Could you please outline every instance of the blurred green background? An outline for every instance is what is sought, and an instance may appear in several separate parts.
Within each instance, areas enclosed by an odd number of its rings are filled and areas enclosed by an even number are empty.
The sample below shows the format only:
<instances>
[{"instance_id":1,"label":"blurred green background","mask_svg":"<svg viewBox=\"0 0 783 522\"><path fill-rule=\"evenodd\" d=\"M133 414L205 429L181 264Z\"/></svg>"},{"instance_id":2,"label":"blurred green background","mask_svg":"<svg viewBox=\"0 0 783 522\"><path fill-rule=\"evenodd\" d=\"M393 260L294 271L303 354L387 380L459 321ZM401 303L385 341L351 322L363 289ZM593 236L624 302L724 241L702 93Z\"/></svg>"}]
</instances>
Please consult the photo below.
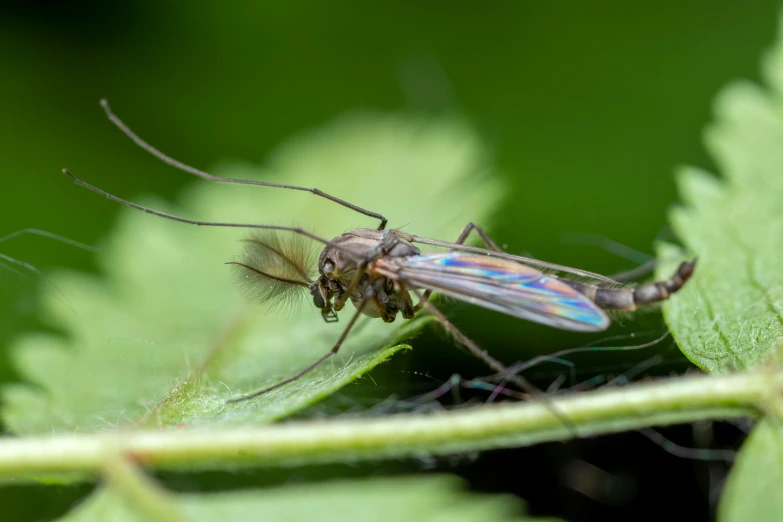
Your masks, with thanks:
<instances>
[{"instance_id":1,"label":"blurred green background","mask_svg":"<svg viewBox=\"0 0 783 522\"><path fill-rule=\"evenodd\" d=\"M60 172L62 166L124 198L152 193L175 200L179 189L195 180L163 165L139 150L107 122L97 103L102 96L143 137L177 159L205 169L227 159L260 163L279 142L347 111L365 109L435 115L457 113L474 125L493 150L508 190L489 228L495 240L514 252L604 273L632 268L636 263L592 245L570 241L570 234L596 235L651 255L655 239L668 238L666 211L678 199L672 171L681 163L713 167L700 141L715 91L734 78L757 79L760 53L773 41L780 5L770 0L745 4L733 1L583 2L400 2L370 5L357 2L174 2L16 1L0 3L0 235L31 226L95 245L110 232L119 207L72 185ZM586 339L456 305L452 317L495 356L509 362L583 343ZM37 326L35 282L0 271L0 353L14 335ZM0 244L0 252L30 262L46 273L60 267L95 271L92 254L40 238L26 237ZM409 359L410 369L444 378L456 372L469 377L487 373L435 333L427 334ZM519 486L533 509L548 514L572 515L581 497L564 486L549 500ZM492 465L509 465L510 457L493 455L484 467L460 469L478 489L520 491L492 480ZM579 361L585 372L620 371L651 355L646 354ZM612 330L616 335L662 329L660 316L654 312ZM582 459L607 449L588 442L539 451ZM591 500L579 512L618 516L626 508ZM625 456L647 450L654 460L665 459L663 450L636 436ZM339 196L344 188L314 176L312 185ZM381 211L390 204L379 187L379 200L354 202ZM695 478L696 504L709 513L707 494ZM16 378L1 355L0 379ZM372 172L355 183L379 183ZM674 369L686 368L672 353ZM521 452L527 464L538 458ZM268 193L259 190L259 205ZM561 483L553 471L552 484Z\"/></svg>"}]
</instances>

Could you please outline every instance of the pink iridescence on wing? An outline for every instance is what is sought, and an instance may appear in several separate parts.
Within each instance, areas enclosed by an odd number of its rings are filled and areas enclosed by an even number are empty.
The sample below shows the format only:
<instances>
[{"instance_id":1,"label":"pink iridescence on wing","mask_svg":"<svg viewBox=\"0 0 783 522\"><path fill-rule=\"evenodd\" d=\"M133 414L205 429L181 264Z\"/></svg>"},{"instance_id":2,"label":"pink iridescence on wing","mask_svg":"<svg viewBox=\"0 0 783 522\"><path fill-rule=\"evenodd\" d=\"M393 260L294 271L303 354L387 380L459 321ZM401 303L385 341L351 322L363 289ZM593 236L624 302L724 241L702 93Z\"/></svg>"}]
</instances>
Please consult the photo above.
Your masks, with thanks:
<instances>
[{"instance_id":1,"label":"pink iridescence on wing","mask_svg":"<svg viewBox=\"0 0 783 522\"><path fill-rule=\"evenodd\" d=\"M599 331L608 327L608 318L592 301L556 277L548 276L536 269L522 264L485 255L454 252L377 260L372 268L385 276L404 281L416 288L432 289L440 293L487 308L525 319L564 329L587 331Z\"/></svg>"}]
</instances>

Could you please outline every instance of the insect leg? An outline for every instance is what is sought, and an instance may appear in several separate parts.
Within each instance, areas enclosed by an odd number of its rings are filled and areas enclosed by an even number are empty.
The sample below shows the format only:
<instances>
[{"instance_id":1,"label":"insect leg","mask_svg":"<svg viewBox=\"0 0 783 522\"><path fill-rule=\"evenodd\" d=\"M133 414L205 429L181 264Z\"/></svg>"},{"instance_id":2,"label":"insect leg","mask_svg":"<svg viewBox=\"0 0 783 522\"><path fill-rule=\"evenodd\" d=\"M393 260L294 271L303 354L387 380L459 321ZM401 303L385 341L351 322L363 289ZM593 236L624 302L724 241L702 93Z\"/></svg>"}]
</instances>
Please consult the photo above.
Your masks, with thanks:
<instances>
[{"instance_id":1,"label":"insect leg","mask_svg":"<svg viewBox=\"0 0 783 522\"><path fill-rule=\"evenodd\" d=\"M248 180L228 178L213 175L201 170L185 164L166 155L142 139L125 124L120 118L115 115L106 99L101 99L100 102L109 120L137 145L158 159L169 165L187 173L215 182L252 185L303 191L309 192L367 216L380 220L379 230L384 230L387 220L383 215L360 207L314 188L305 187L252 180Z\"/></svg>"},{"instance_id":2,"label":"insect leg","mask_svg":"<svg viewBox=\"0 0 783 522\"><path fill-rule=\"evenodd\" d=\"M291 227L271 225L250 224L202 221L189 219L148 208L117 197L76 177L67 169L62 169L63 173L70 177L72 181L78 185L88 189L111 200L156 216L193 225L219 227L246 228L287 231L304 236L319 242L345 251L341 246L333 244L332 242L298 227ZM351 251L347 251L348 255Z\"/></svg>"},{"instance_id":3,"label":"insect leg","mask_svg":"<svg viewBox=\"0 0 783 522\"><path fill-rule=\"evenodd\" d=\"M99 252L100 249L72 240L63 236L38 229L29 228L18 230L0 238L0 242L4 242L26 234L33 235L37 235L51 239L80 248L94 252ZM28 263L13 258L4 254L0 253L0 260L19 266L45 279L40 271L34 266ZM1 266L20 275L21 273L6 265Z\"/></svg>"},{"instance_id":4,"label":"insect leg","mask_svg":"<svg viewBox=\"0 0 783 522\"><path fill-rule=\"evenodd\" d=\"M437 318L445 330L451 334L476 357L480 359L489 367L499 373L505 375L504 379L511 382L525 392L533 396L540 397L547 409L565 425L573 435L577 435L576 428L570 420L552 404L551 400L526 379L518 375L509 375L506 366L492 357L451 323L443 313L429 301L422 299L423 295L417 289L410 289L401 280L399 283L402 291L411 291L420 298L420 302Z\"/></svg>"},{"instance_id":5,"label":"insect leg","mask_svg":"<svg viewBox=\"0 0 783 522\"><path fill-rule=\"evenodd\" d=\"M567 284L594 301L596 305L604 309L628 311L634 311L640 306L665 300L680 289L691 277L695 268L696 260L688 262L683 262L668 280L660 281L634 288L603 288L572 281L562 280Z\"/></svg>"},{"instance_id":6,"label":"insect leg","mask_svg":"<svg viewBox=\"0 0 783 522\"><path fill-rule=\"evenodd\" d=\"M652 259L635 268L609 276L612 279L621 283L627 282L649 274L653 272L657 264L657 259Z\"/></svg>"},{"instance_id":7,"label":"insect leg","mask_svg":"<svg viewBox=\"0 0 783 522\"><path fill-rule=\"evenodd\" d=\"M368 264L367 261L362 261L357 266L353 279L344 292L335 299L333 306L336 311L341 311L346 302L356 288L362 277L366 273Z\"/></svg>"},{"instance_id":8,"label":"insect leg","mask_svg":"<svg viewBox=\"0 0 783 522\"><path fill-rule=\"evenodd\" d=\"M38 229L30 228L21 229L0 238L0 242L3 242L25 234L36 235L49 238L75 247L94 252L100 252L99 248L75 241L63 236Z\"/></svg>"},{"instance_id":9,"label":"insect leg","mask_svg":"<svg viewBox=\"0 0 783 522\"><path fill-rule=\"evenodd\" d=\"M227 400L225 404L235 403L251 399L265 394L295 381L299 379L314 369L330 357L336 354L349 333L357 321L366 302L365 300L357 309L356 311L331 350L317 359L295 375L276 384L255 393L234 399Z\"/></svg>"},{"instance_id":10,"label":"insect leg","mask_svg":"<svg viewBox=\"0 0 783 522\"><path fill-rule=\"evenodd\" d=\"M498 395L502 395L522 400L530 399L530 395L505 388L502 384L498 385L485 381L477 379L468 380L463 378L458 374L454 374L449 379L434 390L407 400L415 404L419 404L423 406L439 399L451 391L454 404L461 404L463 401L460 393L460 389L470 389L487 391L491 394L484 404L491 404Z\"/></svg>"},{"instance_id":11,"label":"insect leg","mask_svg":"<svg viewBox=\"0 0 783 522\"><path fill-rule=\"evenodd\" d=\"M19 276L27 278L25 274L9 265L15 265L25 269L42 279L42 280L54 290L47 290L51 295L60 301L67 307L73 311L73 307L68 303L66 298L62 291L47 278L44 275L40 270L31 264L13 258L0 252L0 268L5 269L14 273ZM63 236L38 229L30 228L26 228L14 232L0 238L0 243L7 241L26 234L40 236L55 240L72 246L93 252L100 252L100 249L92 246L81 243Z\"/></svg>"},{"instance_id":12,"label":"insect leg","mask_svg":"<svg viewBox=\"0 0 783 522\"><path fill-rule=\"evenodd\" d=\"M404 319L412 319L415 315L423 306L421 302L414 306L411 298L408 292L401 289L400 288L399 293L402 304L400 310ZM429 293L432 291L427 291L419 298L424 300L428 299Z\"/></svg>"},{"instance_id":13,"label":"insect leg","mask_svg":"<svg viewBox=\"0 0 783 522\"><path fill-rule=\"evenodd\" d=\"M15 265L19 266L29 271L34 273L40 277L44 277L42 273L34 266L21 260L15 259L11 257L4 254L0 253L0 267L10 271L14 273L19 276L26 277L23 273L5 264L5 262Z\"/></svg>"},{"instance_id":14,"label":"insect leg","mask_svg":"<svg viewBox=\"0 0 783 522\"><path fill-rule=\"evenodd\" d=\"M469 222L458 238L455 242L456 244L463 245L471 231L475 230L482 240L490 249L502 253L506 253L499 247L498 247L485 231L479 225Z\"/></svg>"}]
</instances>

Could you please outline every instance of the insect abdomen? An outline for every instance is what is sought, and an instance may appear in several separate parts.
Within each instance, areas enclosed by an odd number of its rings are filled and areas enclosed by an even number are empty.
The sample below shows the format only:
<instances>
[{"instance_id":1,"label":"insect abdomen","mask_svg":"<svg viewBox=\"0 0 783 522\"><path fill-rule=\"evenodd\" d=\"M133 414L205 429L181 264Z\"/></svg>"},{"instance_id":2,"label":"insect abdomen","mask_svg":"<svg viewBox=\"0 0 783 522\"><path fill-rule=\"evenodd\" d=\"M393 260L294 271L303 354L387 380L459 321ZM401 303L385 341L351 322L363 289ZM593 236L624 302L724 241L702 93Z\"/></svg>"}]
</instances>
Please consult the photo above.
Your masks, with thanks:
<instances>
[{"instance_id":1,"label":"insect abdomen","mask_svg":"<svg viewBox=\"0 0 783 522\"><path fill-rule=\"evenodd\" d=\"M692 275L696 260L688 262L683 262L668 280L653 283L636 288L603 288L577 282L569 281L565 282L590 299L602 309L611 310L632 311L644 305L662 301L667 299L684 285Z\"/></svg>"}]
</instances>

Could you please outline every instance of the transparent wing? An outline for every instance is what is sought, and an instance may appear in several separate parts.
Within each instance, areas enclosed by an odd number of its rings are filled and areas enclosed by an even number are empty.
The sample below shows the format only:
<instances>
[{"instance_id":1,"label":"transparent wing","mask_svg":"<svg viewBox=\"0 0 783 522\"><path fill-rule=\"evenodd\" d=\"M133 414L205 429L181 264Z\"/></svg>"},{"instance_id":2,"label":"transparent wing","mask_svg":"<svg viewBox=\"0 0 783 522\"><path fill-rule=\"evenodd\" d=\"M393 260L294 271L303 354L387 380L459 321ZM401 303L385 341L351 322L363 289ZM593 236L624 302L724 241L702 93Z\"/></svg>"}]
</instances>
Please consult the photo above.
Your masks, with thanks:
<instances>
[{"instance_id":1,"label":"transparent wing","mask_svg":"<svg viewBox=\"0 0 783 522\"><path fill-rule=\"evenodd\" d=\"M531 267L517 263L484 255L449 252L446 253L376 260L372 268L376 273L419 289L431 289L445 295L479 306L531 321L562 329L580 331L600 331L608 328L609 320L605 313L586 297L555 277L548 276Z\"/></svg>"},{"instance_id":2,"label":"transparent wing","mask_svg":"<svg viewBox=\"0 0 783 522\"><path fill-rule=\"evenodd\" d=\"M536 267L564 272L595 281L617 285L618 281L603 275L575 268L531 258L519 256L478 247L432 239L415 236L411 236L411 241L413 242L448 248L459 251L485 254L492 257L514 261Z\"/></svg>"}]
</instances>

